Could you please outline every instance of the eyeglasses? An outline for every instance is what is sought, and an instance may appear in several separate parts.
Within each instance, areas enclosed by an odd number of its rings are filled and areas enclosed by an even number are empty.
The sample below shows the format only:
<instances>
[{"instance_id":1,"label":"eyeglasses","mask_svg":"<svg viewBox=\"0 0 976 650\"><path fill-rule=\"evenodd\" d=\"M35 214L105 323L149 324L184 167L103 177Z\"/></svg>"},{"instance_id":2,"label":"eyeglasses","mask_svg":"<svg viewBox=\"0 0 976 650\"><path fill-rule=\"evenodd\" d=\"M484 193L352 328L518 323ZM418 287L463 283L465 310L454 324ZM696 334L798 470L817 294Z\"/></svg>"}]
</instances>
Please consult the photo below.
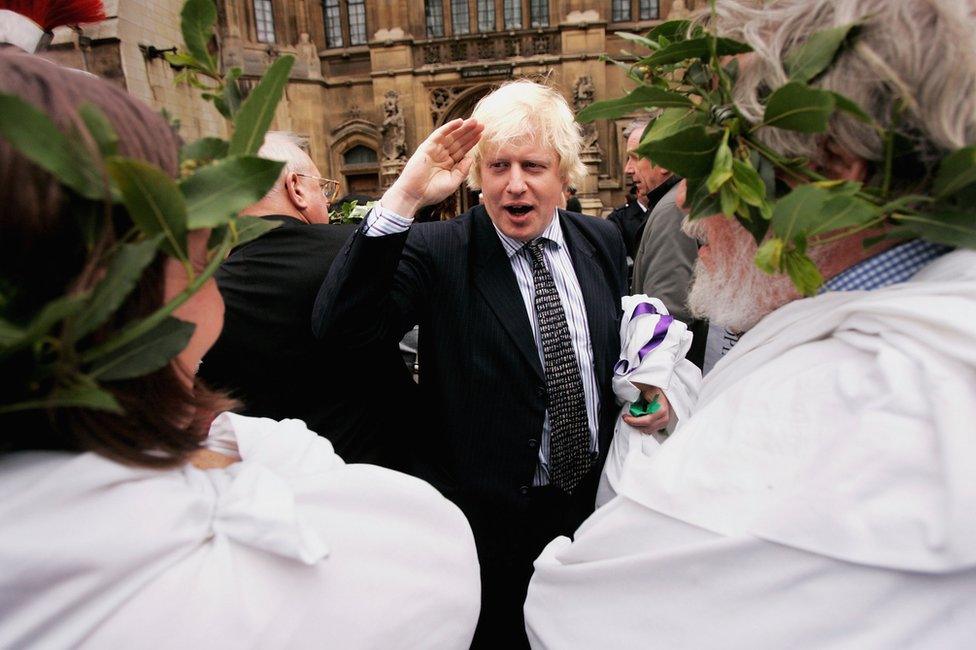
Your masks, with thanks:
<instances>
[{"instance_id":1,"label":"eyeglasses","mask_svg":"<svg viewBox=\"0 0 976 650\"><path fill-rule=\"evenodd\" d=\"M329 203L333 203L337 197L339 186L339 182L336 180L296 172L296 175L306 178L313 179L317 181L324 196Z\"/></svg>"}]
</instances>

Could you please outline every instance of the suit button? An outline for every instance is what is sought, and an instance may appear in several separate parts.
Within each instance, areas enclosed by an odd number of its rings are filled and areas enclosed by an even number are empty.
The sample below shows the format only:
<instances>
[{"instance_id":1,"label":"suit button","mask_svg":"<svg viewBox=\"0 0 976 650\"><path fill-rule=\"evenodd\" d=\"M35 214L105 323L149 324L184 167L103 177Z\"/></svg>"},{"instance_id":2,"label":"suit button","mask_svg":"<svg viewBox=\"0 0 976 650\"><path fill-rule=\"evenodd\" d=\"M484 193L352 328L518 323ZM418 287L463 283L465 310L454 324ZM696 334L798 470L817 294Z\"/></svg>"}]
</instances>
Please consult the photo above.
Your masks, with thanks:
<instances>
[{"instance_id":1,"label":"suit button","mask_svg":"<svg viewBox=\"0 0 976 650\"><path fill-rule=\"evenodd\" d=\"M519 493L524 496L528 495L529 491L529 487L524 485L519 488Z\"/></svg>"},{"instance_id":2,"label":"suit button","mask_svg":"<svg viewBox=\"0 0 976 650\"><path fill-rule=\"evenodd\" d=\"M537 448L539 443L537 439L533 438L530 438L527 443L528 447L533 449Z\"/></svg>"}]
</instances>

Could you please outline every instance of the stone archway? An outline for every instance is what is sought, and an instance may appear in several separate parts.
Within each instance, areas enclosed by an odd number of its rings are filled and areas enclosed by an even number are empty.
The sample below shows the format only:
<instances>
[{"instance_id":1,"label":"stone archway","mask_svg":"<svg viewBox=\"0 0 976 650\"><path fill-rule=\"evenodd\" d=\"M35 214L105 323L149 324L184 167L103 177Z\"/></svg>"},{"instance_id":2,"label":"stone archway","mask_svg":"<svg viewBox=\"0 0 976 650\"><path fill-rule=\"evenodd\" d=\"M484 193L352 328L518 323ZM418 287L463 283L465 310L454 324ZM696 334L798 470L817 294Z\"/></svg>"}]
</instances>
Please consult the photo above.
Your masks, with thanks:
<instances>
[{"instance_id":1,"label":"stone archway","mask_svg":"<svg viewBox=\"0 0 976 650\"><path fill-rule=\"evenodd\" d=\"M478 84L480 85L440 88L436 88L431 91L431 105L434 129L454 119L469 117L478 101L494 89L491 84ZM463 183L456 193L457 203L459 214L467 211L477 203L479 194L471 190Z\"/></svg>"}]
</instances>

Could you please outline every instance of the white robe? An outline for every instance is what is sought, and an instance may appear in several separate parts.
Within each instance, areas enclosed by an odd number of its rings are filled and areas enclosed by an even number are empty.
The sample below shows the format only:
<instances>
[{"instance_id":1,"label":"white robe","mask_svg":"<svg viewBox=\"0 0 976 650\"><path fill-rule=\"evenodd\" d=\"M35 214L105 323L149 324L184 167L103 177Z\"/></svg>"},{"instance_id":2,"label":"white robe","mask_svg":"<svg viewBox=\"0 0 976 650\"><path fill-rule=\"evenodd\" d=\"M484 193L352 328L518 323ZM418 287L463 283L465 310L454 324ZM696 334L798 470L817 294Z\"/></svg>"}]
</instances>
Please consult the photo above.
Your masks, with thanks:
<instances>
[{"instance_id":1,"label":"white robe","mask_svg":"<svg viewBox=\"0 0 976 650\"><path fill-rule=\"evenodd\" d=\"M620 495L581 524L574 541L557 538L539 556L525 607L528 633L535 648L900 648L973 647L976 642L976 251L955 251L928 265L912 281L871 292L837 292L791 303L771 314L746 335L705 379L695 414L659 449L628 464L617 489Z\"/></svg>"},{"instance_id":2,"label":"white robe","mask_svg":"<svg viewBox=\"0 0 976 650\"><path fill-rule=\"evenodd\" d=\"M224 469L201 470L189 465L168 471L124 466L91 453L29 452L0 457L0 648L52 648L467 648L479 614L480 577L472 533L460 510L419 479L374 466L344 464L327 440L314 435L300 420L275 421L224 414L211 425L209 447L243 459Z\"/></svg>"}]
</instances>

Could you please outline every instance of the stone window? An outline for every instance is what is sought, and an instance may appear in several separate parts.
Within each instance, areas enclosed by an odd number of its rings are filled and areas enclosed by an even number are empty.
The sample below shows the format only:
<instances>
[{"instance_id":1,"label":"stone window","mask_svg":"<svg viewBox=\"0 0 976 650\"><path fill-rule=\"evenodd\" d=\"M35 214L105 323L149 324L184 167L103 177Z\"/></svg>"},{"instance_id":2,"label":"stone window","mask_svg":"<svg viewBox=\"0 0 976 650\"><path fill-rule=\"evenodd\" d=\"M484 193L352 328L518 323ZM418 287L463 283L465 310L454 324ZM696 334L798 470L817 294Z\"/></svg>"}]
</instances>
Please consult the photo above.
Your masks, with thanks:
<instances>
[{"instance_id":1,"label":"stone window","mask_svg":"<svg viewBox=\"0 0 976 650\"><path fill-rule=\"evenodd\" d=\"M505 29L520 29L522 26L522 7L521 0L504 0L504 19Z\"/></svg>"},{"instance_id":2,"label":"stone window","mask_svg":"<svg viewBox=\"0 0 976 650\"><path fill-rule=\"evenodd\" d=\"M641 21L659 19L659 0L612 0L611 22L627 22L636 19Z\"/></svg>"},{"instance_id":3,"label":"stone window","mask_svg":"<svg viewBox=\"0 0 976 650\"><path fill-rule=\"evenodd\" d=\"M612 0L612 16L611 20L614 22L630 21L631 17L631 0Z\"/></svg>"},{"instance_id":4,"label":"stone window","mask_svg":"<svg viewBox=\"0 0 976 650\"><path fill-rule=\"evenodd\" d=\"M491 32L495 30L495 7L494 0L478 0L477 4L478 16L478 32Z\"/></svg>"},{"instance_id":5,"label":"stone window","mask_svg":"<svg viewBox=\"0 0 976 650\"><path fill-rule=\"evenodd\" d=\"M326 41L328 48L336 48L344 46L341 17L341 10L339 4L339 0L323 0L323 11L325 22Z\"/></svg>"},{"instance_id":6,"label":"stone window","mask_svg":"<svg viewBox=\"0 0 976 650\"><path fill-rule=\"evenodd\" d=\"M367 41L366 15L365 0L349 0L347 8L348 12L350 43L352 45L365 45Z\"/></svg>"},{"instance_id":7,"label":"stone window","mask_svg":"<svg viewBox=\"0 0 976 650\"><path fill-rule=\"evenodd\" d=\"M343 154L343 160L346 165L353 165L376 164L378 160L377 152L374 150L364 145L355 145Z\"/></svg>"},{"instance_id":8,"label":"stone window","mask_svg":"<svg viewBox=\"0 0 976 650\"><path fill-rule=\"evenodd\" d=\"M368 43L365 0L348 0L341 2L337 0L322 0L325 24L326 44L327 48L337 48L344 47L347 43L351 46L365 45Z\"/></svg>"},{"instance_id":9,"label":"stone window","mask_svg":"<svg viewBox=\"0 0 976 650\"><path fill-rule=\"evenodd\" d=\"M451 0L451 6L452 28L454 35L463 35L470 33L470 24L468 0Z\"/></svg>"},{"instance_id":10,"label":"stone window","mask_svg":"<svg viewBox=\"0 0 976 650\"><path fill-rule=\"evenodd\" d=\"M532 28L545 27L549 26L549 13L548 0L530 0L530 25Z\"/></svg>"},{"instance_id":11,"label":"stone window","mask_svg":"<svg viewBox=\"0 0 976 650\"><path fill-rule=\"evenodd\" d=\"M660 13L659 0L639 0L639 20L651 20L660 18Z\"/></svg>"},{"instance_id":12,"label":"stone window","mask_svg":"<svg viewBox=\"0 0 976 650\"><path fill-rule=\"evenodd\" d=\"M426 0L425 4L426 24L427 38L439 38L444 36L444 25L443 6L441 0Z\"/></svg>"},{"instance_id":13,"label":"stone window","mask_svg":"<svg viewBox=\"0 0 976 650\"><path fill-rule=\"evenodd\" d=\"M275 30L272 4L271 0L254 0L253 4L255 17L256 37L259 42L275 44Z\"/></svg>"}]
</instances>

